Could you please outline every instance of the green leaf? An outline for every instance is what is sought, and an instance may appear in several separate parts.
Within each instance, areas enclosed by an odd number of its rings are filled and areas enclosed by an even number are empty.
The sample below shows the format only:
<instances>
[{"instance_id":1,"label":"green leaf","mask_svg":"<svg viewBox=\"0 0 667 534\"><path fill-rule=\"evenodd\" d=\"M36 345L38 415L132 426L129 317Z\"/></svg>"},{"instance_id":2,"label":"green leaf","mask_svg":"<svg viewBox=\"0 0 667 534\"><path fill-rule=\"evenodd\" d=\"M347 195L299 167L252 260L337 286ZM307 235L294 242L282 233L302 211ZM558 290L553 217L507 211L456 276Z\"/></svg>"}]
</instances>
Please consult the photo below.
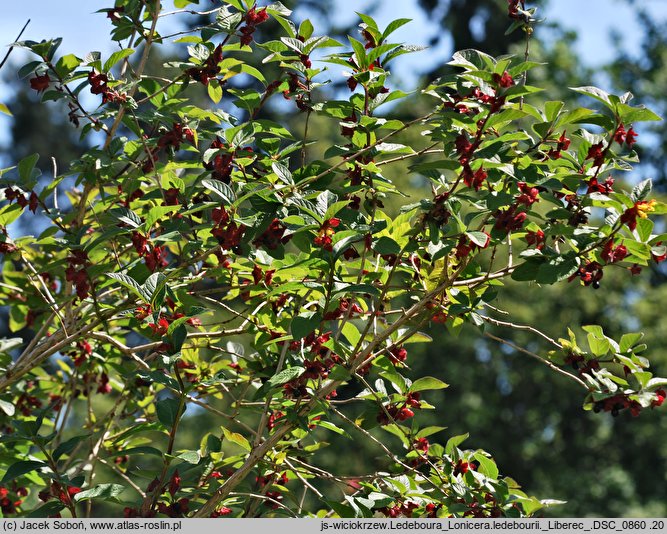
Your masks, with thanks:
<instances>
[{"instance_id":1,"label":"green leaf","mask_svg":"<svg viewBox=\"0 0 667 534\"><path fill-rule=\"evenodd\" d=\"M560 101L549 101L545 103L545 116L548 122L552 122L555 120L562 109L564 105L564 103Z\"/></svg>"},{"instance_id":2,"label":"green leaf","mask_svg":"<svg viewBox=\"0 0 667 534\"><path fill-rule=\"evenodd\" d=\"M380 295L380 291L377 287L370 284L349 284L351 285L342 286L336 289L333 294L341 293L345 293L347 294L351 293L358 294L368 294L378 296Z\"/></svg>"},{"instance_id":3,"label":"green leaf","mask_svg":"<svg viewBox=\"0 0 667 534\"><path fill-rule=\"evenodd\" d=\"M244 450L250 452L252 448L249 441L240 434L236 432L232 432L228 430L223 426L222 428L222 432L225 436L226 440L236 444Z\"/></svg>"},{"instance_id":4,"label":"green leaf","mask_svg":"<svg viewBox=\"0 0 667 534\"><path fill-rule=\"evenodd\" d=\"M451 437L447 442L445 448L445 452L450 456L454 451L454 449L469 437L469 433L463 434Z\"/></svg>"},{"instance_id":5,"label":"green leaf","mask_svg":"<svg viewBox=\"0 0 667 534\"><path fill-rule=\"evenodd\" d=\"M412 19L404 18L399 18L401 19L396 19L389 23L389 24L382 34L382 42L391 34L399 28L408 23L412 21Z\"/></svg>"},{"instance_id":6,"label":"green leaf","mask_svg":"<svg viewBox=\"0 0 667 534\"><path fill-rule=\"evenodd\" d=\"M217 180L210 180L206 179L201 182L205 187L213 192L223 199L229 205L233 204L236 198L234 192L229 185Z\"/></svg>"},{"instance_id":7,"label":"green leaf","mask_svg":"<svg viewBox=\"0 0 667 534\"><path fill-rule=\"evenodd\" d=\"M88 438L91 434L85 434L83 435L75 436L67 440L59 445L53 453L53 458L56 462L63 454L68 454L74 450L78 443L79 443L83 440Z\"/></svg>"},{"instance_id":8,"label":"green leaf","mask_svg":"<svg viewBox=\"0 0 667 534\"><path fill-rule=\"evenodd\" d=\"M297 340L304 338L318 327L322 319L319 314L314 314L309 317L303 316L297 316L293 318L290 327L290 331L294 339Z\"/></svg>"},{"instance_id":9,"label":"green leaf","mask_svg":"<svg viewBox=\"0 0 667 534\"><path fill-rule=\"evenodd\" d=\"M284 5L279 1L277 1L272 3L267 6L267 12L275 16L276 15L284 17L288 17L292 14L292 10L291 10Z\"/></svg>"},{"instance_id":10,"label":"green leaf","mask_svg":"<svg viewBox=\"0 0 667 534\"><path fill-rule=\"evenodd\" d=\"M163 456L163 452L156 448L148 446L140 446L127 449L122 449L109 455L111 457L127 455L151 455L161 457Z\"/></svg>"},{"instance_id":11,"label":"green leaf","mask_svg":"<svg viewBox=\"0 0 667 534\"><path fill-rule=\"evenodd\" d=\"M281 385L286 383L300 376L305 372L305 368L296 366L285 369L273 376L268 381L269 385L273 387Z\"/></svg>"},{"instance_id":12,"label":"green leaf","mask_svg":"<svg viewBox=\"0 0 667 534\"><path fill-rule=\"evenodd\" d=\"M378 253L384 255L399 254L401 250L401 246L397 242L391 238L387 236L381 236L376 242L372 248Z\"/></svg>"},{"instance_id":13,"label":"green leaf","mask_svg":"<svg viewBox=\"0 0 667 534\"><path fill-rule=\"evenodd\" d=\"M179 414L179 407L181 403L178 399L168 398L157 402L156 405L156 411L158 419L165 427L171 428L186 409L186 405L184 403L182 412Z\"/></svg>"},{"instance_id":14,"label":"green leaf","mask_svg":"<svg viewBox=\"0 0 667 534\"><path fill-rule=\"evenodd\" d=\"M14 416L15 412L15 406L10 402L0 399L0 410L4 412L7 416L12 417Z\"/></svg>"},{"instance_id":15,"label":"green leaf","mask_svg":"<svg viewBox=\"0 0 667 534\"><path fill-rule=\"evenodd\" d=\"M334 244L333 249L333 254L336 259L339 257L353 244L360 241L363 241L365 237L363 233L357 233L359 234L352 235L342 239Z\"/></svg>"},{"instance_id":16,"label":"green leaf","mask_svg":"<svg viewBox=\"0 0 667 534\"><path fill-rule=\"evenodd\" d=\"M609 351L611 347L609 341L603 337L599 337L592 333L588 333L587 338L588 344L591 351L595 356L600 357L606 355Z\"/></svg>"},{"instance_id":17,"label":"green leaf","mask_svg":"<svg viewBox=\"0 0 667 534\"><path fill-rule=\"evenodd\" d=\"M637 345L644 335L643 333L626 333L620 338L619 345L619 352L624 355L627 352L636 345Z\"/></svg>"},{"instance_id":18,"label":"green leaf","mask_svg":"<svg viewBox=\"0 0 667 534\"><path fill-rule=\"evenodd\" d=\"M623 103L619 103L617 106L620 120L626 124L630 124L635 122L654 121L660 121L662 118L650 110L643 106L633 107Z\"/></svg>"},{"instance_id":19,"label":"green leaf","mask_svg":"<svg viewBox=\"0 0 667 534\"><path fill-rule=\"evenodd\" d=\"M185 451L177 456L177 458L181 459L186 462L191 464L195 464L199 463L200 459L200 455L198 451Z\"/></svg>"},{"instance_id":20,"label":"green leaf","mask_svg":"<svg viewBox=\"0 0 667 534\"><path fill-rule=\"evenodd\" d=\"M117 63L127 57L128 57L134 53L134 49L129 48L127 49L120 50L111 54L111 55L104 64L103 68L103 72L107 72Z\"/></svg>"},{"instance_id":21,"label":"green leaf","mask_svg":"<svg viewBox=\"0 0 667 534\"><path fill-rule=\"evenodd\" d=\"M631 193L631 197L634 202L645 200L652 191L652 179L646 179L637 184L633 189Z\"/></svg>"},{"instance_id":22,"label":"green leaf","mask_svg":"<svg viewBox=\"0 0 667 534\"><path fill-rule=\"evenodd\" d=\"M23 460L12 464L7 470L0 484L4 485L12 481L21 476L47 466L46 462L30 460Z\"/></svg>"},{"instance_id":23,"label":"green leaf","mask_svg":"<svg viewBox=\"0 0 667 534\"><path fill-rule=\"evenodd\" d=\"M304 43L298 39L294 38L286 37L281 37L281 41L291 49L299 54L304 54Z\"/></svg>"},{"instance_id":24,"label":"green leaf","mask_svg":"<svg viewBox=\"0 0 667 534\"><path fill-rule=\"evenodd\" d=\"M19 176L22 184L25 184L27 188L31 189L33 187L28 187L33 178L33 170L40 156L36 153L31 155L24 158L19 162L18 167Z\"/></svg>"},{"instance_id":25,"label":"green leaf","mask_svg":"<svg viewBox=\"0 0 667 534\"><path fill-rule=\"evenodd\" d=\"M48 502L43 505L28 512L24 517L31 518L43 518L52 517L59 512L65 508L65 505L58 500Z\"/></svg>"},{"instance_id":26,"label":"green leaf","mask_svg":"<svg viewBox=\"0 0 667 534\"><path fill-rule=\"evenodd\" d=\"M143 371L136 374L141 379L148 382L160 384L172 389L177 390L179 389L179 384L175 379L161 371L153 371L143 372Z\"/></svg>"},{"instance_id":27,"label":"green leaf","mask_svg":"<svg viewBox=\"0 0 667 534\"><path fill-rule=\"evenodd\" d=\"M652 235L654 224L652 220L647 218L645 219L640 218L636 221L637 225L636 229L637 235L642 242L645 243L649 241Z\"/></svg>"},{"instance_id":28,"label":"green leaf","mask_svg":"<svg viewBox=\"0 0 667 534\"><path fill-rule=\"evenodd\" d=\"M166 284L167 280L166 276L162 273L157 272L149 276L141 287L142 294L148 297L148 301L152 304L157 301L162 289L163 289Z\"/></svg>"},{"instance_id":29,"label":"green leaf","mask_svg":"<svg viewBox=\"0 0 667 534\"><path fill-rule=\"evenodd\" d=\"M123 273L107 273L107 276L114 279L120 283L120 284L129 289L139 297L146 302L150 304L150 295L146 295L141 286L134 279L127 275Z\"/></svg>"},{"instance_id":30,"label":"green leaf","mask_svg":"<svg viewBox=\"0 0 667 534\"><path fill-rule=\"evenodd\" d=\"M432 426L428 426L418 431L416 435L417 438L427 437L431 435L446 429L448 427Z\"/></svg>"},{"instance_id":31,"label":"green leaf","mask_svg":"<svg viewBox=\"0 0 667 534\"><path fill-rule=\"evenodd\" d=\"M164 218L164 216L175 211L179 211L180 205L169 205L165 206L159 205L161 206L155 206L151 208L146 216L146 220L143 224L143 228L146 233L150 232L154 224Z\"/></svg>"},{"instance_id":32,"label":"green leaf","mask_svg":"<svg viewBox=\"0 0 667 534\"><path fill-rule=\"evenodd\" d=\"M368 63L366 55L366 51L364 45L359 41L351 37L348 37L349 41L352 46L355 55L357 60L356 62L359 68L362 70L366 69L368 67Z\"/></svg>"},{"instance_id":33,"label":"green leaf","mask_svg":"<svg viewBox=\"0 0 667 534\"><path fill-rule=\"evenodd\" d=\"M5 227L15 221L22 213L23 209L20 205L16 204L11 204L0 208L0 226Z\"/></svg>"},{"instance_id":34,"label":"green leaf","mask_svg":"<svg viewBox=\"0 0 667 534\"><path fill-rule=\"evenodd\" d=\"M306 19L299 24L298 34L305 39L309 39L312 36L314 29L313 25L309 19Z\"/></svg>"},{"instance_id":35,"label":"green leaf","mask_svg":"<svg viewBox=\"0 0 667 534\"><path fill-rule=\"evenodd\" d=\"M218 104L222 98L223 94L223 90L219 83L217 79L211 79L207 86L207 91L208 95L215 104Z\"/></svg>"},{"instance_id":36,"label":"green leaf","mask_svg":"<svg viewBox=\"0 0 667 534\"><path fill-rule=\"evenodd\" d=\"M109 214L117 220L133 228L137 228L143 224L140 217L130 209L123 207L115 209L110 210Z\"/></svg>"},{"instance_id":37,"label":"green leaf","mask_svg":"<svg viewBox=\"0 0 667 534\"><path fill-rule=\"evenodd\" d=\"M429 390L443 389L449 386L438 378L428 376L426 377L422 377L414 381L410 387L409 390L413 392Z\"/></svg>"},{"instance_id":38,"label":"green leaf","mask_svg":"<svg viewBox=\"0 0 667 534\"><path fill-rule=\"evenodd\" d=\"M470 239L470 241L476 245L481 248L485 248L489 243L490 237L486 233L478 231L474 231L470 232L466 232L466 236Z\"/></svg>"},{"instance_id":39,"label":"green leaf","mask_svg":"<svg viewBox=\"0 0 667 534\"><path fill-rule=\"evenodd\" d=\"M294 185L294 180L292 174L288 168L283 164L278 162L274 162L271 166L275 174L278 176L279 180L286 184L290 185Z\"/></svg>"},{"instance_id":40,"label":"green leaf","mask_svg":"<svg viewBox=\"0 0 667 534\"><path fill-rule=\"evenodd\" d=\"M499 471L494 461L486 456L482 451L478 451L474 453L474 458L479 462L479 466L478 471L481 473L494 480L498 478Z\"/></svg>"},{"instance_id":41,"label":"green leaf","mask_svg":"<svg viewBox=\"0 0 667 534\"><path fill-rule=\"evenodd\" d=\"M85 500L100 499L117 501L116 497L125 491L125 487L119 484L106 483L104 484L100 484L92 488L88 489L76 494L74 498L77 503Z\"/></svg>"},{"instance_id":42,"label":"green leaf","mask_svg":"<svg viewBox=\"0 0 667 534\"><path fill-rule=\"evenodd\" d=\"M579 87L575 87L569 88L581 94L589 96L603 103L608 108L613 110L614 106L610 99L610 94L603 90L599 88L592 86L583 86Z\"/></svg>"},{"instance_id":43,"label":"green leaf","mask_svg":"<svg viewBox=\"0 0 667 534\"><path fill-rule=\"evenodd\" d=\"M22 345L23 343L23 338L2 338L0 341L0 353L8 352L9 351Z\"/></svg>"}]
</instances>

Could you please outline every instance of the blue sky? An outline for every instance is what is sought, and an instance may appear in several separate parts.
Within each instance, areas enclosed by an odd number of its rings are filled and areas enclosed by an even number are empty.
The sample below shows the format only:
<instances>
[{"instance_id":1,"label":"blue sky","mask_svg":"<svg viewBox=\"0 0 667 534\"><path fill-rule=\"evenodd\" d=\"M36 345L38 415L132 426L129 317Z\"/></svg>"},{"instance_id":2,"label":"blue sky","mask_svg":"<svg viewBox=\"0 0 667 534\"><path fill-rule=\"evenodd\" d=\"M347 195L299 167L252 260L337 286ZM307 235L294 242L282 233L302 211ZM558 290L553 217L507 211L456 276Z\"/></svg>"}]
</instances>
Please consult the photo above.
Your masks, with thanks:
<instances>
[{"instance_id":1,"label":"blue sky","mask_svg":"<svg viewBox=\"0 0 667 534\"><path fill-rule=\"evenodd\" d=\"M112 5L112 1L84 0L34 0L27 2L5 2L0 20L0 57L5 55L2 51L13 39L28 18L32 20L23 38L39 40L49 37L63 37L62 51L83 57L86 53L103 45L108 49L100 51L107 56L114 48L107 40L110 25L104 15L93 13L98 9ZM627 50L637 50L642 36L642 29L633 17L632 10L623 2L616 0L551 0L549 9L537 15L557 22L565 27L576 30L579 36L576 46L584 63L594 66L613 57L614 46L609 36L611 28L619 30L623 37L621 46ZM426 45L437 28L432 28L415 0L385 0L380 2L380 9L376 15L379 25L384 26L394 19L403 17L415 19L413 23L403 26L395 35L396 41ZM447 61L452 53L446 42L440 48L400 58L395 69L404 86L409 89L414 84L411 74L423 63L431 64L435 61ZM355 18L354 11L364 11L371 0L337 0L336 16L342 17L342 23L353 23ZM648 7L656 18L667 19L667 2L663 0L641 0L642 4ZM161 26L163 35L176 29L178 16L164 18ZM4 136L10 118L0 114L0 138ZM20 51L14 51L12 59L18 62L21 58ZM0 102L4 101L3 94L7 87L0 85ZM165 7L169 10L173 0L164 0Z\"/></svg>"},{"instance_id":2,"label":"blue sky","mask_svg":"<svg viewBox=\"0 0 667 534\"><path fill-rule=\"evenodd\" d=\"M24 37L38 40L47 36L63 36L65 48L71 53L84 54L103 42L101 36L108 34L109 27L103 14L93 14L96 10L112 5L112 1L82 0L34 0L27 2L5 2L0 20L0 46L4 46L11 41L29 17L31 22ZM566 27L577 30L579 34L578 45L584 61L590 64L610 58L613 50L608 34L610 28L620 29L624 36L624 47L634 49L641 39L642 30L633 18L631 9L623 2L616 0L551 0L547 10L537 14L550 20L556 20ZM404 17L413 18L415 22L403 28L397 35L399 39L419 44L426 44L433 31L423 31L429 29L428 21L416 5L416 0L385 0L380 2L378 21L385 24L394 18ZM337 0L336 16L345 15L344 22L354 21L354 11L364 11L370 0ZM657 18L667 18L667 3L663 0L641 0L642 5L647 6ZM173 27L174 17L168 17L163 20L169 26ZM171 0L165 0L164 4L169 7Z\"/></svg>"}]
</instances>

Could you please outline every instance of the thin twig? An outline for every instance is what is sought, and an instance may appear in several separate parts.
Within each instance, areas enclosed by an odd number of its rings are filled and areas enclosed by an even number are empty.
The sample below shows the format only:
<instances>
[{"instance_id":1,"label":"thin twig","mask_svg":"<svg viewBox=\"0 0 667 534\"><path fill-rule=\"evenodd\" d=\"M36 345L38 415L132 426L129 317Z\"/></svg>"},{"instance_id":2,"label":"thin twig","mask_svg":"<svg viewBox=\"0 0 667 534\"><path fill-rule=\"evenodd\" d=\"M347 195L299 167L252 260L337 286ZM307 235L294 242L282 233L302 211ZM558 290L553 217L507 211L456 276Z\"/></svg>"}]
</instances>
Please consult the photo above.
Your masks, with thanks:
<instances>
[{"instance_id":1,"label":"thin twig","mask_svg":"<svg viewBox=\"0 0 667 534\"><path fill-rule=\"evenodd\" d=\"M497 326L502 326L509 327L515 329L522 330L526 330L534 333L538 335L559 349L562 349L562 345L552 338L532 326L503 321L486 316L479 316L486 321Z\"/></svg>"},{"instance_id":2,"label":"thin twig","mask_svg":"<svg viewBox=\"0 0 667 534\"><path fill-rule=\"evenodd\" d=\"M496 336L487 332L483 333L487 337L512 348L517 351L521 352L537 360L556 372L576 382L588 391L590 387L582 380L576 376L562 369L535 353L519 346L509 341Z\"/></svg>"},{"instance_id":3,"label":"thin twig","mask_svg":"<svg viewBox=\"0 0 667 534\"><path fill-rule=\"evenodd\" d=\"M10 55L13 50L14 46L13 44L12 44L3 59L0 63L0 69L3 67ZM17 42L20 38L24 32L26 28L31 21L29 18L14 41L15 42Z\"/></svg>"}]
</instances>

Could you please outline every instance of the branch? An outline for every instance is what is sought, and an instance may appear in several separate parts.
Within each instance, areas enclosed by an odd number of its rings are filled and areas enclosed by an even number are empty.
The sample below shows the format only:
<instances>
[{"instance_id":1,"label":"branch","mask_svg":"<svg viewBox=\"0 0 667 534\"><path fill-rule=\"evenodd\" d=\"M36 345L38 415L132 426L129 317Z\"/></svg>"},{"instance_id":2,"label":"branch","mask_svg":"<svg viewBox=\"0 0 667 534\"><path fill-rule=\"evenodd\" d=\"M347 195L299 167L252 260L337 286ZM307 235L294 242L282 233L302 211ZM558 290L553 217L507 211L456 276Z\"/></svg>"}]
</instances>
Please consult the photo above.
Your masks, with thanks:
<instances>
[{"instance_id":1,"label":"branch","mask_svg":"<svg viewBox=\"0 0 667 534\"><path fill-rule=\"evenodd\" d=\"M0 64L0 69L2 68L8 59L12 51L13 51L14 45L12 44L7 52L5 56ZM14 41L14 42L18 41L24 32L26 28L31 21L29 18L27 21Z\"/></svg>"},{"instance_id":2,"label":"branch","mask_svg":"<svg viewBox=\"0 0 667 534\"><path fill-rule=\"evenodd\" d=\"M486 316L479 316L486 321L497 326L504 326L520 330L526 330L534 333L541 337L559 349L563 349L562 345L552 338L548 336L539 330L531 326L527 325L518 324L499 320Z\"/></svg>"},{"instance_id":3,"label":"branch","mask_svg":"<svg viewBox=\"0 0 667 534\"><path fill-rule=\"evenodd\" d=\"M537 360L554 371L574 381L584 388L588 391L590 388L585 382L578 377L562 369L535 353L521 347L511 342L496 336L485 331L484 335L489 338L508 346Z\"/></svg>"}]
</instances>

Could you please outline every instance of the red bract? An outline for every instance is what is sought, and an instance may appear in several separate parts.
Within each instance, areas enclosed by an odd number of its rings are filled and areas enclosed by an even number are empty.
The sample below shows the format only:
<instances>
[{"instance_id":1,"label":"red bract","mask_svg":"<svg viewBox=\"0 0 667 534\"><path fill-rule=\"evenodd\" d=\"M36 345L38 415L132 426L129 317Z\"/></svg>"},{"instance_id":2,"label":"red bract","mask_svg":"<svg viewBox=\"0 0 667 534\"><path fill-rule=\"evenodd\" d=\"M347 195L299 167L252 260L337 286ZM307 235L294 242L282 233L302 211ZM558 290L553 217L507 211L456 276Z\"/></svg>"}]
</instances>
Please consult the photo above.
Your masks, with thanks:
<instances>
[{"instance_id":1,"label":"red bract","mask_svg":"<svg viewBox=\"0 0 667 534\"><path fill-rule=\"evenodd\" d=\"M569 138L566 137L566 131L563 131L561 135L558 140L557 146L557 150L559 151L566 150L569 148L571 142Z\"/></svg>"},{"instance_id":2,"label":"red bract","mask_svg":"<svg viewBox=\"0 0 667 534\"><path fill-rule=\"evenodd\" d=\"M475 470L475 465L471 463L467 462L463 460L458 460L454 468L453 472L454 476L455 476L467 473L470 470Z\"/></svg>"},{"instance_id":3,"label":"red bract","mask_svg":"<svg viewBox=\"0 0 667 534\"><path fill-rule=\"evenodd\" d=\"M363 29L361 33L366 42L365 43L365 49L368 49L375 48L377 45L373 36L367 29Z\"/></svg>"},{"instance_id":4,"label":"red bract","mask_svg":"<svg viewBox=\"0 0 667 534\"><path fill-rule=\"evenodd\" d=\"M108 85L108 76L103 73L98 73L93 70L88 73L88 81L90 85L90 90L92 94L98 95L102 95L102 104L110 102L120 103L125 102L127 96L112 89Z\"/></svg>"},{"instance_id":5,"label":"red bract","mask_svg":"<svg viewBox=\"0 0 667 534\"><path fill-rule=\"evenodd\" d=\"M240 41L242 45L247 46L253 41L253 34L256 28L256 26L268 20L268 14L265 7L257 11L254 6L246 13L245 20L246 25L240 29L241 36Z\"/></svg>"},{"instance_id":6,"label":"red bract","mask_svg":"<svg viewBox=\"0 0 667 534\"><path fill-rule=\"evenodd\" d=\"M150 252L150 247L148 237L134 230L131 235L131 240L134 247L137 253L141 256L143 256Z\"/></svg>"},{"instance_id":7,"label":"red bract","mask_svg":"<svg viewBox=\"0 0 667 534\"><path fill-rule=\"evenodd\" d=\"M662 254L656 254L652 252L651 254L653 259L656 263L661 263L661 262L666 260L667 258L667 251L666 251ZM658 247L662 246L663 242L659 241L655 243L655 246Z\"/></svg>"},{"instance_id":8,"label":"red bract","mask_svg":"<svg viewBox=\"0 0 667 534\"><path fill-rule=\"evenodd\" d=\"M30 194L28 206L30 211L33 213L35 213L38 206L39 200L39 198L35 192L34 191Z\"/></svg>"},{"instance_id":9,"label":"red bract","mask_svg":"<svg viewBox=\"0 0 667 534\"><path fill-rule=\"evenodd\" d=\"M628 254L627 248L623 245L614 246L614 242L610 238L610 240L606 242L601 253L602 259L608 263L614 263L623 260Z\"/></svg>"},{"instance_id":10,"label":"red bract","mask_svg":"<svg viewBox=\"0 0 667 534\"><path fill-rule=\"evenodd\" d=\"M508 0L508 17L515 19L521 19L522 15L520 13L518 9L525 10L525 0Z\"/></svg>"},{"instance_id":11,"label":"red bract","mask_svg":"<svg viewBox=\"0 0 667 534\"><path fill-rule=\"evenodd\" d=\"M86 269L90 264L86 251L80 250L74 250L67 259L69 265L68 266L65 271L65 277L68 282L72 282L76 289L77 296L81 299L87 298L90 287L90 283Z\"/></svg>"},{"instance_id":12,"label":"red bract","mask_svg":"<svg viewBox=\"0 0 667 534\"><path fill-rule=\"evenodd\" d=\"M30 79L30 87L39 93L40 93L47 89L51 81L49 75L45 74L40 76L36 76Z\"/></svg>"},{"instance_id":13,"label":"red bract","mask_svg":"<svg viewBox=\"0 0 667 534\"><path fill-rule=\"evenodd\" d=\"M469 140L465 133L461 133L455 140L455 148L458 155L462 158L469 158L470 153L473 149L473 144Z\"/></svg>"},{"instance_id":14,"label":"red bract","mask_svg":"<svg viewBox=\"0 0 667 534\"><path fill-rule=\"evenodd\" d=\"M585 286L592 285L593 289L598 289L600 286L600 282L603 276L602 265L594 261L592 262L588 262L584 265L580 266L576 272L567 279L569 283L577 277L580 278Z\"/></svg>"},{"instance_id":15,"label":"red bract","mask_svg":"<svg viewBox=\"0 0 667 534\"><path fill-rule=\"evenodd\" d=\"M212 177L225 183L230 183L230 178L233 168L233 164L236 152L233 150L226 154L216 154L210 161L202 163L205 169L212 171ZM220 149L229 148L217 137L211 144L210 149Z\"/></svg>"},{"instance_id":16,"label":"red bract","mask_svg":"<svg viewBox=\"0 0 667 534\"><path fill-rule=\"evenodd\" d=\"M269 16L265 7L258 10L253 6L246 14L245 20L247 24L257 25L262 23L268 20Z\"/></svg>"},{"instance_id":17,"label":"red bract","mask_svg":"<svg viewBox=\"0 0 667 534\"><path fill-rule=\"evenodd\" d=\"M529 186L524 182L518 182L517 185L521 193L516 199L516 204L523 204L529 206L534 203L539 201L539 191L537 188Z\"/></svg>"},{"instance_id":18,"label":"red bract","mask_svg":"<svg viewBox=\"0 0 667 534\"><path fill-rule=\"evenodd\" d=\"M490 236L485 233L486 238L484 244L481 246L474 242L465 235L460 235L455 251L455 256L460 259L467 257L473 251L486 248L490 242Z\"/></svg>"},{"instance_id":19,"label":"red bract","mask_svg":"<svg viewBox=\"0 0 667 534\"><path fill-rule=\"evenodd\" d=\"M500 210L494 213L495 221L494 228L507 232L514 231L521 229L528 215L524 212L515 213L516 208L513 206L506 210Z\"/></svg>"},{"instance_id":20,"label":"red bract","mask_svg":"<svg viewBox=\"0 0 667 534\"><path fill-rule=\"evenodd\" d=\"M201 83L205 86L207 86L211 78L215 78L221 71L219 64L222 61L223 57L222 45L218 45L201 66L193 67L186 69L185 72L190 78Z\"/></svg>"},{"instance_id":21,"label":"red bract","mask_svg":"<svg viewBox=\"0 0 667 534\"><path fill-rule=\"evenodd\" d=\"M120 6L115 8L107 10L107 18L111 20L113 22L120 20L121 16L124 12L124 6Z\"/></svg>"},{"instance_id":22,"label":"red bract","mask_svg":"<svg viewBox=\"0 0 667 534\"><path fill-rule=\"evenodd\" d=\"M615 132L614 133L614 139L618 144L622 145L625 141L625 137L627 133L625 129L623 123L619 124Z\"/></svg>"},{"instance_id":23,"label":"red bract","mask_svg":"<svg viewBox=\"0 0 667 534\"><path fill-rule=\"evenodd\" d=\"M656 399L652 402L652 406L654 407L658 407L662 405L667 397L667 392L663 389L659 389L655 391Z\"/></svg>"},{"instance_id":24,"label":"red bract","mask_svg":"<svg viewBox=\"0 0 667 534\"><path fill-rule=\"evenodd\" d=\"M149 326L152 330L155 335L164 336L162 335L166 334L169 327L169 321L164 318L160 318L157 323L149 323L148 327Z\"/></svg>"},{"instance_id":25,"label":"red bract","mask_svg":"<svg viewBox=\"0 0 667 534\"><path fill-rule=\"evenodd\" d=\"M604 162L604 157L603 144L604 143L600 142L595 144L590 147L587 154L586 159L593 159L593 165L596 167L601 166Z\"/></svg>"},{"instance_id":26,"label":"red bract","mask_svg":"<svg viewBox=\"0 0 667 534\"><path fill-rule=\"evenodd\" d=\"M109 383L109 378L107 374L103 372L100 376L98 384L97 392L103 394L109 394L112 390L111 386Z\"/></svg>"},{"instance_id":27,"label":"red bract","mask_svg":"<svg viewBox=\"0 0 667 534\"><path fill-rule=\"evenodd\" d=\"M270 431L271 430L276 427L276 422L285 416L284 412L280 411L275 411L270 414L270 415L268 419L267 427Z\"/></svg>"},{"instance_id":28,"label":"red bract","mask_svg":"<svg viewBox=\"0 0 667 534\"><path fill-rule=\"evenodd\" d=\"M629 399L627 394L623 393L619 393L612 396L594 403L593 410L596 412L604 411L609 412L615 417L619 415L619 412L625 409L628 409L633 417L637 417L640 413L643 407L636 401Z\"/></svg>"},{"instance_id":29,"label":"red bract","mask_svg":"<svg viewBox=\"0 0 667 534\"><path fill-rule=\"evenodd\" d=\"M505 70L502 75L495 73L492 75L493 82L502 88L508 88L514 85L514 81L510 74Z\"/></svg>"},{"instance_id":30,"label":"red bract","mask_svg":"<svg viewBox=\"0 0 667 534\"><path fill-rule=\"evenodd\" d=\"M603 183L599 183L598 179L596 177L592 177L587 183L587 194L595 192L606 194L613 192L613 186L614 180L610 175Z\"/></svg>"},{"instance_id":31,"label":"red bract","mask_svg":"<svg viewBox=\"0 0 667 534\"><path fill-rule=\"evenodd\" d=\"M4 242L0 242L0 253L3 254L9 254L14 252L18 250L18 248L12 243Z\"/></svg>"},{"instance_id":32,"label":"red bract","mask_svg":"<svg viewBox=\"0 0 667 534\"><path fill-rule=\"evenodd\" d=\"M656 200L652 199L649 201L641 201L635 202L634 206L625 210L625 212L621 215L620 220L622 223L627 224L630 230L635 230L637 225L637 218L647 218L649 213L655 211Z\"/></svg>"},{"instance_id":33,"label":"red bract","mask_svg":"<svg viewBox=\"0 0 667 534\"><path fill-rule=\"evenodd\" d=\"M625 141L627 145L627 146L631 148L636 142L637 137L638 135L634 130L632 127L627 131Z\"/></svg>"},{"instance_id":34,"label":"red bract","mask_svg":"<svg viewBox=\"0 0 667 534\"><path fill-rule=\"evenodd\" d=\"M167 253L166 249L160 246L154 246L149 253L145 255L145 263L147 267L151 272L155 272L156 270L165 268L168 264L166 257Z\"/></svg>"},{"instance_id":35,"label":"red bract","mask_svg":"<svg viewBox=\"0 0 667 534\"><path fill-rule=\"evenodd\" d=\"M158 148L171 147L175 150L179 149L181 144L184 140L194 144L194 133L190 128L186 127L179 123L174 123L171 129L163 132L161 136L158 139L157 144Z\"/></svg>"},{"instance_id":36,"label":"red bract","mask_svg":"<svg viewBox=\"0 0 667 534\"><path fill-rule=\"evenodd\" d=\"M173 496L179 490L181 483L181 478L179 474L178 470L175 470L171 477L169 482L168 489L169 493Z\"/></svg>"},{"instance_id":37,"label":"red bract","mask_svg":"<svg viewBox=\"0 0 667 534\"><path fill-rule=\"evenodd\" d=\"M527 243L532 246L534 245L537 250L542 250L545 245L545 234L541 229L536 231L528 231L525 238Z\"/></svg>"},{"instance_id":38,"label":"red bract","mask_svg":"<svg viewBox=\"0 0 667 534\"><path fill-rule=\"evenodd\" d=\"M140 305L135 309L135 313L134 315L137 320L142 320L147 317L152 313L152 309L150 305Z\"/></svg>"},{"instance_id":39,"label":"red bract","mask_svg":"<svg viewBox=\"0 0 667 534\"><path fill-rule=\"evenodd\" d=\"M253 240L253 245L258 248L265 247L271 250L277 249L279 245L287 243L291 238L291 236L285 237L284 236L286 229L279 219L273 219L265 231Z\"/></svg>"},{"instance_id":40,"label":"red bract","mask_svg":"<svg viewBox=\"0 0 667 534\"><path fill-rule=\"evenodd\" d=\"M222 517L230 514L234 511L230 508L226 507L222 506L222 507L216 509L210 516L212 518Z\"/></svg>"},{"instance_id":41,"label":"red bract","mask_svg":"<svg viewBox=\"0 0 667 534\"><path fill-rule=\"evenodd\" d=\"M420 437L415 440L413 444L414 448L423 452L428 452L429 446L430 445L428 439L424 437Z\"/></svg>"},{"instance_id":42,"label":"red bract","mask_svg":"<svg viewBox=\"0 0 667 534\"><path fill-rule=\"evenodd\" d=\"M332 251L333 247L332 242L332 237L340 223L340 219L336 218L331 218L323 223L318 232L318 234L314 239L314 245L321 247L325 250Z\"/></svg>"},{"instance_id":43,"label":"red bract","mask_svg":"<svg viewBox=\"0 0 667 534\"><path fill-rule=\"evenodd\" d=\"M473 172L467 164L465 164L463 172L463 179L466 186L472 187L477 191L479 190L488 176L488 175L482 166L477 170Z\"/></svg>"},{"instance_id":44,"label":"red bract","mask_svg":"<svg viewBox=\"0 0 667 534\"><path fill-rule=\"evenodd\" d=\"M408 354L407 350L403 347L392 347L388 354L389 358L395 365L406 361Z\"/></svg>"}]
</instances>

